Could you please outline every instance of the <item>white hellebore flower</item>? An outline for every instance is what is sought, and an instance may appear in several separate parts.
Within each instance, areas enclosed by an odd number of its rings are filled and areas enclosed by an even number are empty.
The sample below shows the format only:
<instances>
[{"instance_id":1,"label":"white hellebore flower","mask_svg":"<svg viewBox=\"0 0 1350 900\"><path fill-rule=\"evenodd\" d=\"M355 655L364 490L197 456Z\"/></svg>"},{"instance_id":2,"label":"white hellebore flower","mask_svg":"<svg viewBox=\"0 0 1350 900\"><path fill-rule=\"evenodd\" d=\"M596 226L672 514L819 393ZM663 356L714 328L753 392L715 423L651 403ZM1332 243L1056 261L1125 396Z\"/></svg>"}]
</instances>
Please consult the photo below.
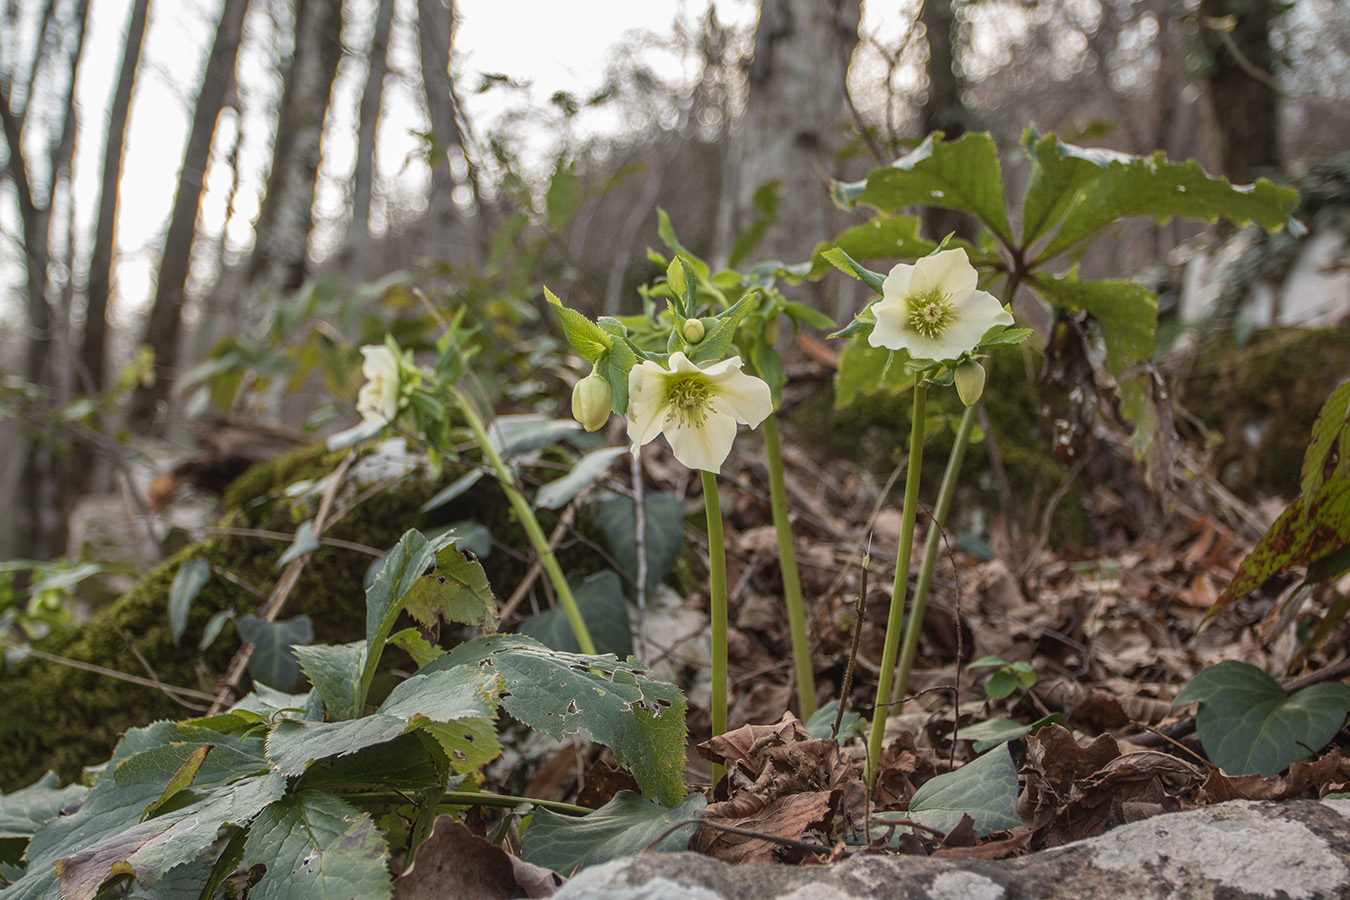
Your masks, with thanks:
<instances>
[{"instance_id":1,"label":"white hellebore flower","mask_svg":"<svg viewBox=\"0 0 1350 900\"><path fill-rule=\"evenodd\" d=\"M1013 318L991 294L977 289L977 274L963 249L952 249L920 259L914 265L900 264L895 266L883 281L883 298L872 306L876 324L868 339L871 346L907 350L912 358L941 361L953 360L974 349L987 331L997 325L1012 326Z\"/></svg>"},{"instance_id":2,"label":"white hellebore flower","mask_svg":"<svg viewBox=\"0 0 1350 900\"><path fill-rule=\"evenodd\" d=\"M386 345L368 345L361 348L364 359L361 371L367 380L358 393L356 409L366 422L390 423L396 418L400 407L401 367L398 359Z\"/></svg>"},{"instance_id":3,"label":"white hellebore flower","mask_svg":"<svg viewBox=\"0 0 1350 900\"><path fill-rule=\"evenodd\" d=\"M628 436L636 448L664 432L677 460L690 468L717 473L729 453L739 423L755 427L773 411L770 389L762 379L743 373L740 357L733 357L700 368L679 351L670 355L668 369L652 361L644 361L629 372Z\"/></svg>"}]
</instances>

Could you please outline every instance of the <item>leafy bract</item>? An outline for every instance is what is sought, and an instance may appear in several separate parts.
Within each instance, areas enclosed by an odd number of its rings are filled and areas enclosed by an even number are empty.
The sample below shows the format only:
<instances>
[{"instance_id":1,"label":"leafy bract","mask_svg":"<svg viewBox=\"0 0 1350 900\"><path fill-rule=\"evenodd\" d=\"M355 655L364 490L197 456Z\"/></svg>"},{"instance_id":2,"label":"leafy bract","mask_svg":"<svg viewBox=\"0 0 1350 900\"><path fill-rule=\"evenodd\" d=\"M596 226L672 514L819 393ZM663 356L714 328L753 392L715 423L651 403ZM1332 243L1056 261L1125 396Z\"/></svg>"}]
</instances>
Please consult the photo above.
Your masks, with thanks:
<instances>
[{"instance_id":1,"label":"leafy bract","mask_svg":"<svg viewBox=\"0 0 1350 900\"><path fill-rule=\"evenodd\" d=\"M497 635L468 641L422 669L422 673L431 673L459 665L472 665L497 674L502 682L501 705L513 716L530 727L557 739L583 728L613 752L617 761L631 770L645 796L672 806L684 800L685 698L676 686L646 678L644 666L634 661L619 662L612 656L586 656L554 651L523 635Z\"/></svg>"},{"instance_id":2,"label":"leafy bract","mask_svg":"<svg viewBox=\"0 0 1350 900\"><path fill-rule=\"evenodd\" d=\"M1325 403L1313 428L1311 441L1304 457L1301 476L1301 493L1278 518L1240 565L1238 572L1206 617L1212 616L1233 601L1258 587L1272 576L1297 566L1310 566L1309 579L1333 577L1343 570L1342 557L1350 542L1350 381L1335 388Z\"/></svg>"},{"instance_id":3,"label":"leafy bract","mask_svg":"<svg viewBox=\"0 0 1350 900\"><path fill-rule=\"evenodd\" d=\"M676 822L694 818L707 802L702 794L690 794L674 808L666 808L629 791L622 791L602 807L581 818L561 816L544 809L536 810L521 842L521 856L528 862L548 868L569 877L578 869L651 850L668 852L686 850L698 823L693 822L666 833ZM660 843L650 847L660 837Z\"/></svg>"},{"instance_id":4,"label":"leafy bract","mask_svg":"<svg viewBox=\"0 0 1350 900\"><path fill-rule=\"evenodd\" d=\"M964 814L973 818L976 833L982 837L992 832L1014 827L1021 823L1016 811L1018 787L1017 772L1007 746L1004 744L956 770L936 777L923 784L911 799L907 815L911 819L947 833L956 827Z\"/></svg>"},{"instance_id":5,"label":"leafy bract","mask_svg":"<svg viewBox=\"0 0 1350 900\"><path fill-rule=\"evenodd\" d=\"M370 816L335 796L321 791L304 791L287 797L266 808L255 820L245 843L244 866L266 865L266 874L249 892L251 900L380 900L391 896L388 862L389 853L384 837Z\"/></svg>"},{"instance_id":6,"label":"leafy bract","mask_svg":"<svg viewBox=\"0 0 1350 900\"><path fill-rule=\"evenodd\" d=\"M1174 704L1200 703L1196 721L1197 733L1210 760L1231 775L1253 774L1274 775L1326 746L1345 723L1350 707L1350 685L1334 682L1313 685L1289 696L1272 677L1254 666L1235 660L1225 660L1198 673L1175 698Z\"/></svg>"},{"instance_id":7,"label":"leafy bract","mask_svg":"<svg viewBox=\"0 0 1350 900\"><path fill-rule=\"evenodd\" d=\"M1297 192L1260 179L1253 185L1231 185L1226 179L1209 176L1195 160L1171 164L1161 152L1143 157L1067 144L1053 134L1042 136L1030 130L1023 139L1032 161L1032 171L1023 211L1023 246L1055 233L1037 255L1037 260L1046 260L1098 236L1107 226L1124 217L1146 216L1161 224L1177 217L1214 222L1221 217L1240 225L1253 221L1273 232L1284 226L1298 202Z\"/></svg>"},{"instance_id":8,"label":"leafy bract","mask_svg":"<svg viewBox=\"0 0 1350 900\"><path fill-rule=\"evenodd\" d=\"M996 146L990 134L969 133L955 141L944 142L942 132L933 132L913 151L888 166L871 172L865 182L835 186L836 197L847 204L864 203L890 214L909 206L939 207L968 213L980 221L1006 244L1011 245L1013 241L1005 207L1004 190Z\"/></svg>"}]
</instances>

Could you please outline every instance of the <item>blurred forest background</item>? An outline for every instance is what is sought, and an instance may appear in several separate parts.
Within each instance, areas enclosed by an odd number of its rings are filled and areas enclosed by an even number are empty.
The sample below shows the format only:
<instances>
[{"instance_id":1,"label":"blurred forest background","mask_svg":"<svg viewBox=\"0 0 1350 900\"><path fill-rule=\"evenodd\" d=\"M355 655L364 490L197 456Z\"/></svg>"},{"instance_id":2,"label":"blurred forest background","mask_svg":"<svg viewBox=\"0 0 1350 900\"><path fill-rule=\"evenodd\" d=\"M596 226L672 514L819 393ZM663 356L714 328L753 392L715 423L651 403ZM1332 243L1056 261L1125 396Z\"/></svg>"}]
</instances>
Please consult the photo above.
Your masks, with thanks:
<instances>
[{"instance_id":1,"label":"blurred forest background","mask_svg":"<svg viewBox=\"0 0 1350 900\"><path fill-rule=\"evenodd\" d=\"M1010 150L1028 123L1080 143L1193 159L1238 183L1304 171L1350 145L1350 7L1346 0L850 0L640 3L647 23L607 50L575 39L609 13L580 0L554 19L547 4L399 0L5 0L0 20L0 362L6 375L0 389L0 558L53 559L65 552L69 517L81 496L119 489L131 441L152 437L185 443L185 424L209 408L319 428L326 424L316 402L290 409L280 390L210 392L211 379L248 369L261 386L274 348L303 317L331 318L325 340L346 353L355 394L354 347L379 338L389 321L342 317L380 305L461 302L514 323L517 355L552 326L538 313L541 282L590 315L634 311L637 284L655 275L644 248L657 243L657 208L666 209L687 246L719 264L742 257L747 233L760 238L755 257L797 262L853 221L829 202L829 179L855 179L902 154L929 132L989 131ZM1196 227L1148 225L1083 262L1098 273L1131 276L1160 265ZM477 63L481 47L547 45L590 79L580 88ZM796 288L795 294L843 322L866 300L843 278ZM933 237L961 227L940 217L927 226Z\"/></svg>"}]
</instances>

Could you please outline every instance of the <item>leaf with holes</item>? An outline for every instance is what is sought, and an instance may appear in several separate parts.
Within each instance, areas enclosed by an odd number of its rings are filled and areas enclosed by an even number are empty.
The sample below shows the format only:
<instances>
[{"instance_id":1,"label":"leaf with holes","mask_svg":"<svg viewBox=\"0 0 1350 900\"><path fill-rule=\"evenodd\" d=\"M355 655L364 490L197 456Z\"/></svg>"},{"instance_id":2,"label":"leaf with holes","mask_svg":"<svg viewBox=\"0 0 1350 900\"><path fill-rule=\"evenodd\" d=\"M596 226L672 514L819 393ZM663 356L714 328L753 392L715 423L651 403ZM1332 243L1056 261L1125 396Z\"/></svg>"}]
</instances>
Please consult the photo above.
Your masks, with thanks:
<instances>
[{"instance_id":1,"label":"leaf with holes","mask_svg":"<svg viewBox=\"0 0 1350 900\"><path fill-rule=\"evenodd\" d=\"M1174 705L1200 703L1196 721L1197 733L1210 760L1231 775L1253 774L1274 775L1325 747L1345 724L1350 707L1350 685L1339 682L1316 684L1289 696L1273 678L1253 665L1233 660L1226 660L1199 672L1175 698Z\"/></svg>"},{"instance_id":2,"label":"leaf with holes","mask_svg":"<svg viewBox=\"0 0 1350 900\"><path fill-rule=\"evenodd\" d=\"M462 644L421 670L423 674L459 665L469 665L496 672L503 682L502 706L519 721L558 740L582 727L613 752L617 761L631 770L645 796L672 806L684 800L685 735L685 698L676 686L647 679L644 667L635 661L619 662L612 656L588 656L554 651L523 635L494 635Z\"/></svg>"}]
</instances>

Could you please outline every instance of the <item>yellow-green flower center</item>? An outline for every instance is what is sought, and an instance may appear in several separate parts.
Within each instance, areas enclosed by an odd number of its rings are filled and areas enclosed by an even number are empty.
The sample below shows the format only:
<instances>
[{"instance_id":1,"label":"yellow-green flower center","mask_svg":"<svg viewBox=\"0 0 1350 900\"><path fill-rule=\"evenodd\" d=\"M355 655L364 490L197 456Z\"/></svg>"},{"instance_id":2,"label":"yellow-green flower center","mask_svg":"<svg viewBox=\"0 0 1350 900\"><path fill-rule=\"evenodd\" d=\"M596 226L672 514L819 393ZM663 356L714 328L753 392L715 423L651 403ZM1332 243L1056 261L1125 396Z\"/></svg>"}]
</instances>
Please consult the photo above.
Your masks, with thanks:
<instances>
[{"instance_id":1,"label":"yellow-green flower center","mask_svg":"<svg viewBox=\"0 0 1350 900\"><path fill-rule=\"evenodd\" d=\"M925 338L932 340L940 337L953 323L956 316L950 296L936 287L927 291L911 295L908 299L910 327Z\"/></svg>"},{"instance_id":2,"label":"yellow-green flower center","mask_svg":"<svg viewBox=\"0 0 1350 900\"><path fill-rule=\"evenodd\" d=\"M705 379L695 377L672 380L668 384L666 393L668 410L667 421L677 419L688 427L700 427L707 417L710 400L713 392L712 387Z\"/></svg>"}]
</instances>

